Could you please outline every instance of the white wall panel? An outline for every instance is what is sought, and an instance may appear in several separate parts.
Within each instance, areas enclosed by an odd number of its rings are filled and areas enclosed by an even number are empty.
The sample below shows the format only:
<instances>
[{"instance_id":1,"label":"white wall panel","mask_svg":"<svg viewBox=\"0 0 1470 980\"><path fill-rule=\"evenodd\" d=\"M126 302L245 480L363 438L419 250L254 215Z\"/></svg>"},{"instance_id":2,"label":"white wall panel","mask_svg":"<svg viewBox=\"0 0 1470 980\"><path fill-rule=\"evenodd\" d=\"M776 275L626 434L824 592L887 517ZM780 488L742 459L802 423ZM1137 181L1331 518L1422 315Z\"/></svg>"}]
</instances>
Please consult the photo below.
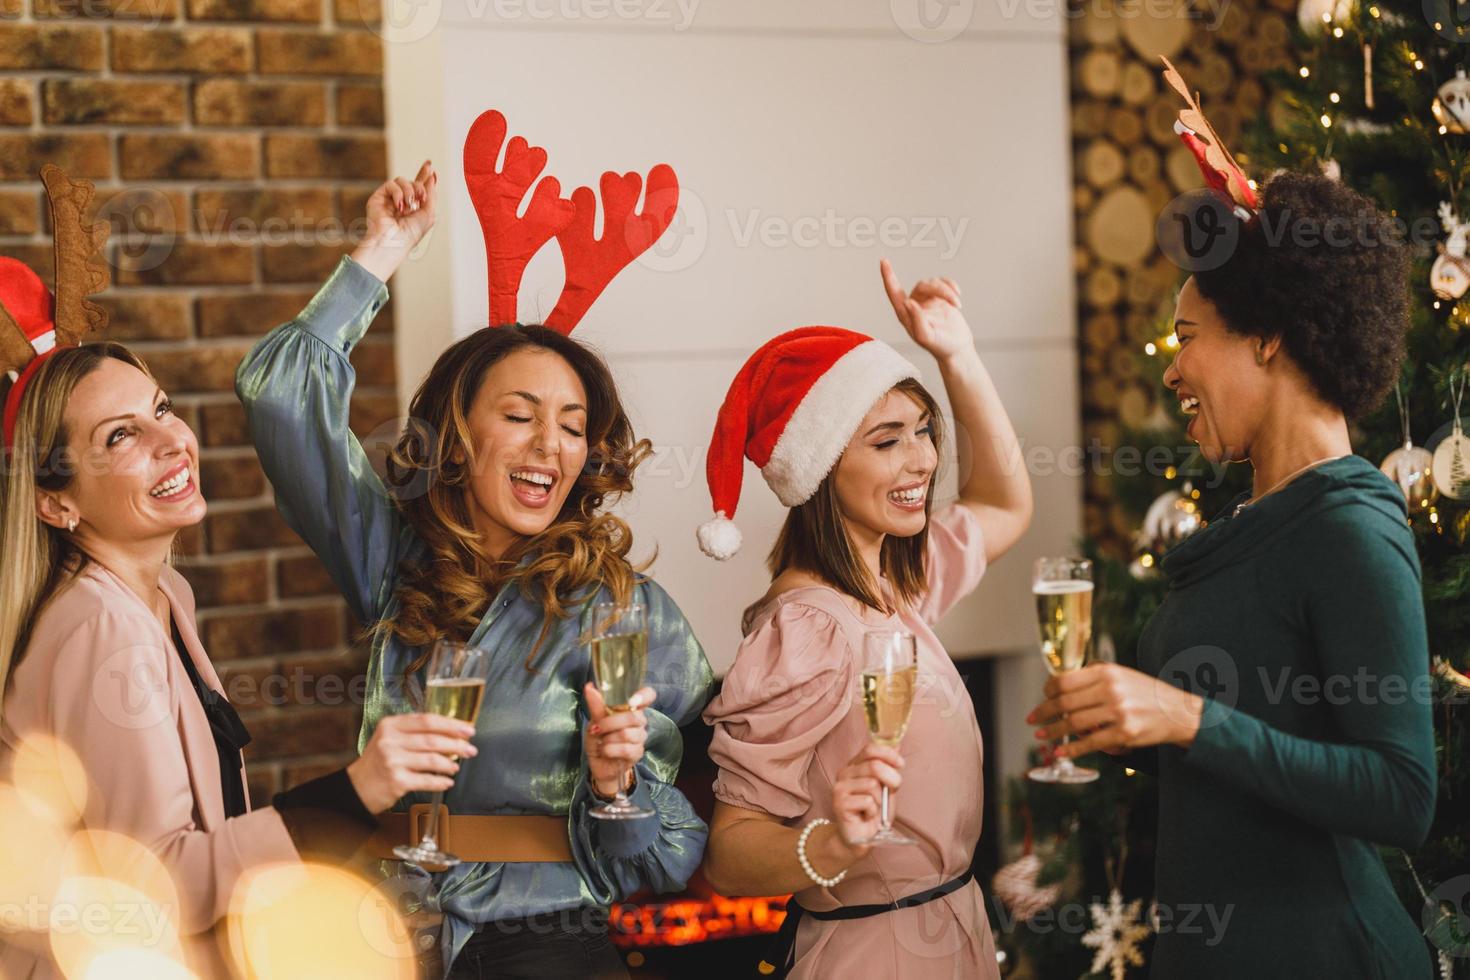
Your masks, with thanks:
<instances>
[{"instance_id":1,"label":"white wall panel","mask_svg":"<svg viewBox=\"0 0 1470 980\"><path fill-rule=\"evenodd\" d=\"M703 456L717 405L744 357L772 334L810 322L864 329L899 345L939 384L932 362L904 339L884 301L875 271L880 255L892 256L904 276L951 275L964 286L967 314L1017 428L1028 442L1056 450L1079 442L1072 274L1065 20L1049 0L701 0L682 29L676 0L524 0L430 0L402 5L392 0L386 68L391 166L409 175L426 156L437 161L446 193L439 229L395 280L402 402L444 346L485 322L484 246L461 177L461 145L470 121L486 107L506 111L513 130L550 150L550 171L567 187L595 182L601 172L674 164L685 190L683 214L668 238L611 286L577 334L608 355L641 432L661 447L624 508L643 552L658 545L657 575L689 614L720 672L734 656L740 609L765 589L762 561L783 514L752 466L737 517L748 544L733 562L717 564L696 551L692 530L710 515ZM1002 740L987 756L1009 773L1017 770L1030 734L1016 723L1040 688L1028 572L1032 557L1069 550L1080 528L1080 474L1036 475L1037 519L1025 539L942 625L941 634L956 655L1018 654L999 670ZM544 317L560 292L560 258L552 246L534 260L520 300L523 319ZM919 9L927 11L934 30L916 28Z\"/></svg>"}]
</instances>

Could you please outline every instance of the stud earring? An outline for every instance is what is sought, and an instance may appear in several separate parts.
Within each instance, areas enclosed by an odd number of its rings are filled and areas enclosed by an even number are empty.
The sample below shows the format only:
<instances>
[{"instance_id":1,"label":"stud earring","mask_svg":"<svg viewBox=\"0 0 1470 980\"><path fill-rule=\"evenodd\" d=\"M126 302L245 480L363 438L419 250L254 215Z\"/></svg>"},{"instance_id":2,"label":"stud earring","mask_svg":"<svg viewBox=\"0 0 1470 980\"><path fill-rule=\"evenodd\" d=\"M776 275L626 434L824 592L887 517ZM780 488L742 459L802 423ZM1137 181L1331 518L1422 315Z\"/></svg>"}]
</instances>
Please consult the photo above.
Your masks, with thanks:
<instances>
[{"instance_id":1,"label":"stud earring","mask_svg":"<svg viewBox=\"0 0 1470 980\"><path fill-rule=\"evenodd\" d=\"M68 526L68 532L74 533L78 524L78 520L74 517L69 520Z\"/></svg>"}]
</instances>

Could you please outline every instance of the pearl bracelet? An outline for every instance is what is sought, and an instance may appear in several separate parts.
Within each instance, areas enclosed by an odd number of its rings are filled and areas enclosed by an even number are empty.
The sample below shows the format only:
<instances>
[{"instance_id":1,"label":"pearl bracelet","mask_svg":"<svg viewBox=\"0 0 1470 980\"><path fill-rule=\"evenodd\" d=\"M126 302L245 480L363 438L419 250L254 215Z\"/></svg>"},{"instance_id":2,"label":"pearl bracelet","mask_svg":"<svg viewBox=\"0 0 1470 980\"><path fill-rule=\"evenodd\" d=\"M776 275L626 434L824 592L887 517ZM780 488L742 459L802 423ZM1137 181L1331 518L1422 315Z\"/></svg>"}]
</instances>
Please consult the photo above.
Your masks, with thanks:
<instances>
[{"instance_id":1,"label":"pearl bracelet","mask_svg":"<svg viewBox=\"0 0 1470 980\"><path fill-rule=\"evenodd\" d=\"M815 871L806 854L806 845L809 837L816 828L822 825L832 823L828 818L816 818L807 824L800 834L796 848L798 858L802 868L809 878L818 885L827 888L833 887L842 881L847 875L847 868L833 878L824 878Z\"/></svg>"}]
</instances>

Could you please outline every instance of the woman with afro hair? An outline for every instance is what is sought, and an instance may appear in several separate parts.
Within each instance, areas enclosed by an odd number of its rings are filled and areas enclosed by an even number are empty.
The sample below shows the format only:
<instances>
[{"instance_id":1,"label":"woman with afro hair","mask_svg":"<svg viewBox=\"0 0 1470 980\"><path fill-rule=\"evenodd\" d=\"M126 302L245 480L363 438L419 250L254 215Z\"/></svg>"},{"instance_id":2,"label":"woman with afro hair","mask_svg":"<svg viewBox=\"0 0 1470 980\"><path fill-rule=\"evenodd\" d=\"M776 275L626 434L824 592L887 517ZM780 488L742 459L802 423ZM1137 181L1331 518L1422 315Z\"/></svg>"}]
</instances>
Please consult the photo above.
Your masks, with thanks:
<instances>
[{"instance_id":1,"label":"woman with afro hair","mask_svg":"<svg viewBox=\"0 0 1470 980\"><path fill-rule=\"evenodd\" d=\"M1392 889L1377 845L1415 849L1428 834L1435 807L1436 773L1427 677L1428 651L1417 557L1401 490L1371 463L1351 451L1349 423L1377 406L1397 378L1405 347L1407 255L1389 220L1369 200L1330 178L1286 173L1265 184L1257 214L1226 259L1185 282L1176 309L1177 355L1163 377L1189 419L1188 435L1211 462L1250 462L1255 483L1203 529L1169 552L1161 563L1170 589L1139 642L1135 667L1101 662L1047 680L1044 700L1029 717L1041 739L1081 736L1057 751L1073 757L1101 750L1158 777L1159 793L1154 978L1316 977L1426 980L1432 975L1427 945Z\"/></svg>"}]
</instances>

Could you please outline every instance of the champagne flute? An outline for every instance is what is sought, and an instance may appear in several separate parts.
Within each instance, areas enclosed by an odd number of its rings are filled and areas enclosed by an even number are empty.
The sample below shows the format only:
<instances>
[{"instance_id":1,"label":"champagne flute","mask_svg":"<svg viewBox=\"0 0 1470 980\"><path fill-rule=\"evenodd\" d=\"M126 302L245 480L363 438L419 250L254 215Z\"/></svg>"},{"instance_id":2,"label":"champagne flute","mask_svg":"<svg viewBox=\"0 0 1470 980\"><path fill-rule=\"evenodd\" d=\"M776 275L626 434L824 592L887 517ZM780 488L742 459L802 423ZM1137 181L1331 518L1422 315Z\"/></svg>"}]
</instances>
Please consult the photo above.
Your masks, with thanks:
<instances>
[{"instance_id":1,"label":"champagne flute","mask_svg":"<svg viewBox=\"0 0 1470 980\"><path fill-rule=\"evenodd\" d=\"M861 677L864 712L871 739L879 744L896 749L904 736L910 720L917 679L916 639L911 633L893 630L871 630L864 635L864 664ZM914 840L896 831L892 827L888 786L883 784L881 792L880 829L870 838L856 844L916 844Z\"/></svg>"},{"instance_id":2,"label":"champagne flute","mask_svg":"<svg viewBox=\"0 0 1470 980\"><path fill-rule=\"evenodd\" d=\"M607 602L594 604L590 647L594 681L609 712L625 712L631 710L630 703L634 694L643 686L647 659L647 627L645 607L641 603L622 604ZM614 800L589 809L590 817L606 820L640 819L655 816L654 811L634 804L628 799L624 788L626 770L621 775Z\"/></svg>"},{"instance_id":3,"label":"champagne flute","mask_svg":"<svg viewBox=\"0 0 1470 980\"><path fill-rule=\"evenodd\" d=\"M424 711L474 724L483 701L490 660L488 651L452 640L440 639L435 644L428 661ZM394 848L395 857L424 867L449 868L461 863L459 858L440 849L437 842L438 817L445 791L436 791L421 841L415 846L401 845Z\"/></svg>"},{"instance_id":4,"label":"champagne flute","mask_svg":"<svg viewBox=\"0 0 1470 980\"><path fill-rule=\"evenodd\" d=\"M1054 675L1079 669L1086 663L1092 628L1092 609L1094 586L1091 562L1085 559L1063 558L1043 558L1036 561L1033 579L1033 592L1037 608L1041 650L1049 672ZM1069 758L1056 758L1050 766L1033 768L1027 774L1031 780L1047 783L1080 784L1096 780L1100 774L1094 769L1075 766ZM1071 739L1064 735L1062 745Z\"/></svg>"}]
</instances>

